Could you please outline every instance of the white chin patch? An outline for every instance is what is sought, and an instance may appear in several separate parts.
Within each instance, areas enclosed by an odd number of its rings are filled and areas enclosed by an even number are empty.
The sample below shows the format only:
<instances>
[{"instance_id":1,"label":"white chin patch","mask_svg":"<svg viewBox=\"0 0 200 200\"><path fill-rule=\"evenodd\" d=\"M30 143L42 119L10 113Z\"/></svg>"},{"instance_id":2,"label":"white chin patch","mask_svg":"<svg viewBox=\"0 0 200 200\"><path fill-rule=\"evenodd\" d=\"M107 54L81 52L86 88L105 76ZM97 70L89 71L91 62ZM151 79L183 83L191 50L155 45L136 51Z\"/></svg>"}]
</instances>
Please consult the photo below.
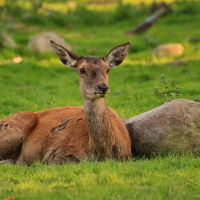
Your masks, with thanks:
<instances>
[{"instance_id":1,"label":"white chin patch","mask_svg":"<svg viewBox=\"0 0 200 200\"><path fill-rule=\"evenodd\" d=\"M98 98L102 98L106 97L107 94L99 93L95 93L97 92L94 93L89 95L89 94L85 97L88 99L92 99L90 100L94 99L93 100Z\"/></svg>"},{"instance_id":2,"label":"white chin patch","mask_svg":"<svg viewBox=\"0 0 200 200\"><path fill-rule=\"evenodd\" d=\"M108 94L105 94L101 93L103 94L97 93L95 95L96 98L103 98Z\"/></svg>"}]
</instances>

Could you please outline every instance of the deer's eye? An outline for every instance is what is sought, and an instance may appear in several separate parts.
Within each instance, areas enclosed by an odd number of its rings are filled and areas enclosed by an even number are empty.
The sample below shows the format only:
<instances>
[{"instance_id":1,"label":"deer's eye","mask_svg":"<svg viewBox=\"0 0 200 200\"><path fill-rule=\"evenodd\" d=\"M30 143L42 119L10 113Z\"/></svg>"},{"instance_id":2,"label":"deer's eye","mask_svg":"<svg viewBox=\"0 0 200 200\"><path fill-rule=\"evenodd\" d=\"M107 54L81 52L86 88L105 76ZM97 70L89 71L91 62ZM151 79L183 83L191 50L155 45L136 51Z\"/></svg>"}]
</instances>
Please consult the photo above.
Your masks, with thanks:
<instances>
[{"instance_id":1,"label":"deer's eye","mask_svg":"<svg viewBox=\"0 0 200 200\"><path fill-rule=\"evenodd\" d=\"M80 69L79 72L80 70L80 74L84 74L86 72L85 69Z\"/></svg>"},{"instance_id":2,"label":"deer's eye","mask_svg":"<svg viewBox=\"0 0 200 200\"><path fill-rule=\"evenodd\" d=\"M107 73L109 73L110 69L107 69Z\"/></svg>"}]
</instances>

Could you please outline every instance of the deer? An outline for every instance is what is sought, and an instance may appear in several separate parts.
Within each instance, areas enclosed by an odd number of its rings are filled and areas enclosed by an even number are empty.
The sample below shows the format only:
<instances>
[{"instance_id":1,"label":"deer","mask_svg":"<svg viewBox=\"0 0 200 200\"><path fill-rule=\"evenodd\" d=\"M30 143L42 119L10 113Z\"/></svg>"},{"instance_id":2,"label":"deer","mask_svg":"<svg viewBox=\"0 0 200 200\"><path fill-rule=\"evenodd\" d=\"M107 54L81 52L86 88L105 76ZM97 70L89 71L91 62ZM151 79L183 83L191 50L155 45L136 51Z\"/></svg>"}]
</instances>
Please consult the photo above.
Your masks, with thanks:
<instances>
[{"instance_id":1,"label":"deer","mask_svg":"<svg viewBox=\"0 0 200 200\"><path fill-rule=\"evenodd\" d=\"M37 161L53 164L62 164L71 162L77 163L83 160L98 161L104 161L110 159L114 159L122 161L129 160L132 155L131 148L131 140L128 131L123 122L114 110L106 106L105 98L110 91L108 83L108 76L110 69L118 66L122 63L129 51L131 43L127 42L114 48L104 57L99 57L89 56L87 57L79 56L63 47L62 45L56 43L52 40L49 41L61 62L65 65L74 69L79 77L80 89L83 99L83 106L70 106L58 107L36 112L26 111L22 111L0 121L0 156L1 162L26 165L30 165Z\"/></svg>"}]
</instances>

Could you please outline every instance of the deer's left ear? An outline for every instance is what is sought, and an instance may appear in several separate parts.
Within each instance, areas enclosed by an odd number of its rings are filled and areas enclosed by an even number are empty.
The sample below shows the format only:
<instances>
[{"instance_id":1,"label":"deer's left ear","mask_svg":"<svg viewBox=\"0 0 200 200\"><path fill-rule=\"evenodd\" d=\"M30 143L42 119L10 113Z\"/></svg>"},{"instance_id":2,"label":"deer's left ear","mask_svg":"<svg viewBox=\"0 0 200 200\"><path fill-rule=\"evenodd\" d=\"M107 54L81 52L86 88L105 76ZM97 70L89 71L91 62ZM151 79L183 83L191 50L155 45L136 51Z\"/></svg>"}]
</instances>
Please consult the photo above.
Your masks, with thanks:
<instances>
[{"instance_id":1,"label":"deer's left ear","mask_svg":"<svg viewBox=\"0 0 200 200\"><path fill-rule=\"evenodd\" d=\"M128 53L129 50L131 45L131 42L126 42L128 43L125 43L121 45L117 46L114 48L103 58L106 63L112 68L117 66L122 63Z\"/></svg>"}]
</instances>

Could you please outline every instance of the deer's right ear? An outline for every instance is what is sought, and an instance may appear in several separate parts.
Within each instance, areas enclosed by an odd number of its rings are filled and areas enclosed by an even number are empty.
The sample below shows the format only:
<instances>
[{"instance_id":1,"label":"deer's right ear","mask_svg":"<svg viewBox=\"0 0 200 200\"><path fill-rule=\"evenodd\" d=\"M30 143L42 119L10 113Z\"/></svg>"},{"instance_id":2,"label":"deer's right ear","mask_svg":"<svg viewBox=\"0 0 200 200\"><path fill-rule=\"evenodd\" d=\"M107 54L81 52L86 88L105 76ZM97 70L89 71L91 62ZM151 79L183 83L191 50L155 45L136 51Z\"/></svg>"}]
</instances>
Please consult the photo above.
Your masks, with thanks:
<instances>
[{"instance_id":1,"label":"deer's right ear","mask_svg":"<svg viewBox=\"0 0 200 200\"><path fill-rule=\"evenodd\" d=\"M50 42L54 50L58 57L64 65L71 67L75 67L77 65L78 57L78 56L66 49L62 46L58 44L57 44L52 40L50 40Z\"/></svg>"}]
</instances>

